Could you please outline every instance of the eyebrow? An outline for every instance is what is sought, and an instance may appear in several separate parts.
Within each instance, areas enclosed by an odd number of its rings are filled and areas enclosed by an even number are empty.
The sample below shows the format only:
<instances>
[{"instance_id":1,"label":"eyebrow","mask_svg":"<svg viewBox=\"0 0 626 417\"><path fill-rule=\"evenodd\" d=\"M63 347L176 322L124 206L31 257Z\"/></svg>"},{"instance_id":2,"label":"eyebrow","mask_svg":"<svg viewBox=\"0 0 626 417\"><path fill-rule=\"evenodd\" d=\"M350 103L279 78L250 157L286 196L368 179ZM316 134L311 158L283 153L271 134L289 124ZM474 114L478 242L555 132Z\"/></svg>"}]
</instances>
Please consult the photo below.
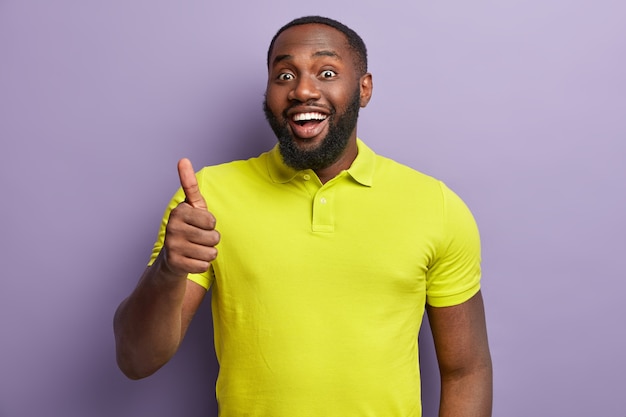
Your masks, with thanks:
<instances>
[{"instance_id":1,"label":"eyebrow","mask_svg":"<svg viewBox=\"0 0 626 417\"><path fill-rule=\"evenodd\" d=\"M342 60L341 56L336 52L331 50L321 50L316 52L311 55L313 57L321 57L323 56L335 58L339 60ZM272 63L274 65L282 61L289 60L293 58L293 56L288 54L285 54L281 55L277 55L274 59Z\"/></svg>"}]
</instances>

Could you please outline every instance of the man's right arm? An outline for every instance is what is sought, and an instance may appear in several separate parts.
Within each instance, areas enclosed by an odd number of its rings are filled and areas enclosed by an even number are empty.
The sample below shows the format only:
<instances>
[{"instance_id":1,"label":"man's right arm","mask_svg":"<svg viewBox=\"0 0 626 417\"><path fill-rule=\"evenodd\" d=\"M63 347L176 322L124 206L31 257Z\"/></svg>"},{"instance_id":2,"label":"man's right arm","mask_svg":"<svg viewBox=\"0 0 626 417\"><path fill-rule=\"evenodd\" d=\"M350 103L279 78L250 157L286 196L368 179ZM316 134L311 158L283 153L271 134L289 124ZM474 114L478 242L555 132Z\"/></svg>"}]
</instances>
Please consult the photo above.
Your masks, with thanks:
<instances>
[{"instance_id":1,"label":"man's right arm","mask_svg":"<svg viewBox=\"0 0 626 417\"><path fill-rule=\"evenodd\" d=\"M180 345L190 322L206 293L203 287L187 279L187 274L205 272L217 255L216 246L220 238L219 234L215 229L215 218L207 209L206 202L200 193L193 168L188 160L182 159L178 166L181 184L187 199L171 211L166 229L164 245L154 263L146 269L134 291L119 305L114 318L114 328L118 366L129 378L137 379L149 376L170 360Z\"/></svg>"}]
</instances>

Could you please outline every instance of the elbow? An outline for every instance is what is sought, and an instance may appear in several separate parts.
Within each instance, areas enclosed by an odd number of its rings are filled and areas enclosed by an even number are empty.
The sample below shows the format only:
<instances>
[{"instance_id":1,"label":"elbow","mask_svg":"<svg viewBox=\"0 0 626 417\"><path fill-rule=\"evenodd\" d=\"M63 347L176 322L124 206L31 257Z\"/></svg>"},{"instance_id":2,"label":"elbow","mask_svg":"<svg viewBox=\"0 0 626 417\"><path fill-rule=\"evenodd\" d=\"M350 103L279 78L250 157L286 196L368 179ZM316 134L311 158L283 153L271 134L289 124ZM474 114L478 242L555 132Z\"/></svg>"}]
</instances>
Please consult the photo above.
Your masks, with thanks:
<instances>
[{"instance_id":1,"label":"elbow","mask_svg":"<svg viewBox=\"0 0 626 417\"><path fill-rule=\"evenodd\" d=\"M145 378L154 374L157 370L161 368L162 364L159 365L146 363L142 361L132 359L131 355L126 355L118 351L116 357L118 366L120 370L125 376L131 380L139 380Z\"/></svg>"},{"instance_id":2,"label":"elbow","mask_svg":"<svg viewBox=\"0 0 626 417\"><path fill-rule=\"evenodd\" d=\"M439 363L440 375L442 379L455 380L462 379L468 377L473 377L491 380L493 371L491 357L487 349L480 354L476 354L471 358L466 358L465 360L445 363Z\"/></svg>"},{"instance_id":3,"label":"elbow","mask_svg":"<svg viewBox=\"0 0 626 417\"><path fill-rule=\"evenodd\" d=\"M492 364L490 360L486 360L469 366L447 367L440 367L440 374L442 381L447 381L451 382L471 379L475 381L481 381L485 383L491 384L493 376Z\"/></svg>"},{"instance_id":4,"label":"elbow","mask_svg":"<svg viewBox=\"0 0 626 417\"><path fill-rule=\"evenodd\" d=\"M157 352L154 351L154 346L148 345L136 337L136 332L124 325L122 313L125 301L118 308L114 316L113 328L114 332L116 360L119 369L126 377L132 380L137 380L145 378L153 374L165 364L171 356L171 353Z\"/></svg>"},{"instance_id":5,"label":"elbow","mask_svg":"<svg viewBox=\"0 0 626 417\"><path fill-rule=\"evenodd\" d=\"M172 355L168 352L156 352L152 349L142 348L142 345L136 342L132 342L123 337L120 333L116 332L115 336L116 356L116 361L119 369L126 377L132 380L137 380L145 378L153 374L165 364Z\"/></svg>"}]
</instances>

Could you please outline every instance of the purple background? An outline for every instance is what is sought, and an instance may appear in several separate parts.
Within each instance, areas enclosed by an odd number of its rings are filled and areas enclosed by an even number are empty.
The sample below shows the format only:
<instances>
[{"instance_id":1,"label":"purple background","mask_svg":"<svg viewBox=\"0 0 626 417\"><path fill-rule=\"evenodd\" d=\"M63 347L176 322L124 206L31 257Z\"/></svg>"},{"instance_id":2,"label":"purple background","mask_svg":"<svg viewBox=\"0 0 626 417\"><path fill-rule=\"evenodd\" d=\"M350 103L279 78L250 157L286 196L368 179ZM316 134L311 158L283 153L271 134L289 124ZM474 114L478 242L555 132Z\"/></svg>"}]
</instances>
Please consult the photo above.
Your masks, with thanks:
<instances>
[{"instance_id":1,"label":"purple background","mask_svg":"<svg viewBox=\"0 0 626 417\"><path fill-rule=\"evenodd\" d=\"M361 33L368 45L375 88L372 102L362 113L359 134L375 150L446 181L471 207L481 227L484 254L484 290L495 373L494 416L626 416L626 355L624 258L626 251L626 5L622 0L468 1L344 1L310 3L275 1L144 1L0 0L0 178L3 194L0 216L0 417L216 416L213 384L216 374L208 304L204 304L178 355L155 376L138 382L126 380L116 368L111 323L115 307L131 290L146 264L164 206L177 186L176 160L188 155L197 166L251 156L270 147L274 140L260 112L266 74L264 53L277 27L294 17L315 13L341 19ZM435 416L438 381L430 337L422 333L425 417Z\"/></svg>"}]
</instances>

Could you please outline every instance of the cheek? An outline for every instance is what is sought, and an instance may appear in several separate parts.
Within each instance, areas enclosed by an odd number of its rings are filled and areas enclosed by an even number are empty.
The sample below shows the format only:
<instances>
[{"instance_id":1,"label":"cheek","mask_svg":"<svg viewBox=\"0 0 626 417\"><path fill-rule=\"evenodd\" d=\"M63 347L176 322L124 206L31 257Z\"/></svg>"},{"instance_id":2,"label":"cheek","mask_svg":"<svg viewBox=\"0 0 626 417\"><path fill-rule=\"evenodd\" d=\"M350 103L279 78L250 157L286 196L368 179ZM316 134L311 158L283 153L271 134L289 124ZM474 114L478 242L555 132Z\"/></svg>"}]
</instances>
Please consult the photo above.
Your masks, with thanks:
<instances>
[{"instance_id":1,"label":"cheek","mask_svg":"<svg viewBox=\"0 0 626 417\"><path fill-rule=\"evenodd\" d=\"M348 108L354 98L355 91L354 88L348 88L348 86L342 86L339 88L329 89L324 95L333 106L338 110L344 110Z\"/></svg>"},{"instance_id":2,"label":"cheek","mask_svg":"<svg viewBox=\"0 0 626 417\"><path fill-rule=\"evenodd\" d=\"M268 87L266 91L266 100L267 106L272 113L277 114L281 114L284 107L285 100L278 90L275 88Z\"/></svg>"}]
</instances>

